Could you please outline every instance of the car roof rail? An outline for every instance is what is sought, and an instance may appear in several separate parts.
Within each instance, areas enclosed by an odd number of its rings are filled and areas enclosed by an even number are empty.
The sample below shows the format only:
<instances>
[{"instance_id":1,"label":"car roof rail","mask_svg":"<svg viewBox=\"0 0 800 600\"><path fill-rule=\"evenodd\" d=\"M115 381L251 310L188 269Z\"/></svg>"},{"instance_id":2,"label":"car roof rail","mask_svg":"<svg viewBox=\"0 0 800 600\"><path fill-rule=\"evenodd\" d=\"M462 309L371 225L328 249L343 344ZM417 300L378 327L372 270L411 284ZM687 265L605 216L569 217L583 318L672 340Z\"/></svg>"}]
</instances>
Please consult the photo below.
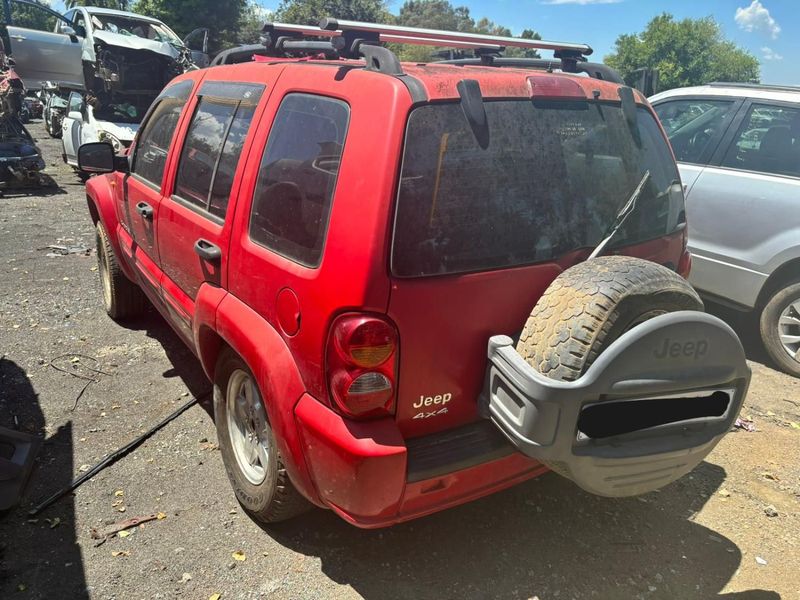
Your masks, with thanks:
<instances>
[{"instance_id":1,"label":"car roof rail","mask_svg":"<svg viewBox=\"0 0 800 600\"><path fill-rule=\"evenodd\" d=\"M607 81L618 84L625 84L624 80L617 71L605 64L576 60L570 61L536 58L514 57L507 57L485 54L478 57L455 58L436 61L433 64L446 64L466 66L485 66L534 69L551 72L555 70L571 73L584 73L594 79Z\"/></svg>"},{"instance_id":2,"label":"car roof rail","mask_svg":"<svg viewBox=\"0 0 800 600\"><path fill-rule=\"evenodd\" d=\"M705 85L712 87L725 87L751 89L777 91L800 92L800 86L770 84L766 84L750 82L712 82Z\"/></svg>"},{"instance_id":3,"label":"car roof rail","mask_svg":"<svg viewBox=\"0 0 800 600\"><path fill-rule=\"evenodd\" d=\"M267 22L262 29L262 40L268 56L284 57L296 55L312 55L323 54L327 59L348 58L365 58L367 69L394 75L404 74L400 62L392 51L378 44L391 43L470 49L479 57L498 56L507 47L553 50L557 59L567 66L586 61L585 57L594 51L586 44L565 43L541 40L448 31L325 18L320 21L319 26L301 25Z\"/></svg>"}]
</instances>

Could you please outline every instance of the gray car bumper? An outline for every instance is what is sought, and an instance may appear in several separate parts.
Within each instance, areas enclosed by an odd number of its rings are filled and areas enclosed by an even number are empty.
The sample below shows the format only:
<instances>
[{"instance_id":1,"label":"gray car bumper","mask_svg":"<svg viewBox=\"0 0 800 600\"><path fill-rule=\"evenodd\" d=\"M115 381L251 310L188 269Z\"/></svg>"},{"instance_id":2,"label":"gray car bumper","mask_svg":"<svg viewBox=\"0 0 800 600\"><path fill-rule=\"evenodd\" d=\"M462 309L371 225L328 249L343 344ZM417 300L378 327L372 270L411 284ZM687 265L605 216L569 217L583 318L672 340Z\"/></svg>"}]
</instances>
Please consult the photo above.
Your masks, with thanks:
<instances>
[{"instance_id":1,"label":"gray car bumper","mask_svg":"<svg viewBox=\"0 0 800 600\"><path fill-rule=\"evenodd\" d=\"M689 472L705 457L732 426L744 401L751 376L739 338L724 322L703 312L685 311L658 316L630 330L608 347L582 377L572 383L547 379L526 363L514 349L513 342L507 335L490 338L486 397L490 418L520 451L545 463L591 493L606 496L627 496L645 493L661 487Z\"/></svg>"}]
</instances>

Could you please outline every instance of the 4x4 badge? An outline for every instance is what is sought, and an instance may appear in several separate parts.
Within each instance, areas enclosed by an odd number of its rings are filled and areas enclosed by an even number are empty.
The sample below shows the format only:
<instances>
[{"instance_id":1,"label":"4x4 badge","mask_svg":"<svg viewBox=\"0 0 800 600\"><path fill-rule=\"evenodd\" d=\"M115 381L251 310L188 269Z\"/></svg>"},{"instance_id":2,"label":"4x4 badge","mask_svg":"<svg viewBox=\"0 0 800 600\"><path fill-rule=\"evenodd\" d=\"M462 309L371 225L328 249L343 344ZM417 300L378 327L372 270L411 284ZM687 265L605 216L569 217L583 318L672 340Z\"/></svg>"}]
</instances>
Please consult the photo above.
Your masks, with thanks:
<instances>
[{"instance_id":1,"label":"4x4 badge","mask_svg":"<svg viewBox=\"0 0 800 600\"><path fill-rule=\"evenodd\" d=\"M417 413L412 419L426 419L432 417L438 416L439 415L446 414L448 411L447 407L445 407L440 409L429 412L425 411Z\"/></svg>"}]
</instances>

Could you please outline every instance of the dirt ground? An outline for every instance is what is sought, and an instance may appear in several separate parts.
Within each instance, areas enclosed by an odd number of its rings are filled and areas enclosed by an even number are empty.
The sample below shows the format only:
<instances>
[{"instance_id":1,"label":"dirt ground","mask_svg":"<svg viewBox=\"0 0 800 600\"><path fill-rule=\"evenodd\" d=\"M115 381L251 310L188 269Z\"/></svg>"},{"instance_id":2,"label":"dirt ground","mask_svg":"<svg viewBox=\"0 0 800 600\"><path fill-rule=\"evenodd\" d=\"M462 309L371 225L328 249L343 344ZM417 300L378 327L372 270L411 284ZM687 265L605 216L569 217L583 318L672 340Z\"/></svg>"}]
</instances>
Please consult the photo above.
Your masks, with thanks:
<instances>
[{"instance_id":1,"label":"dirt ground","mask_svg":"<svg viewBox=\"0 0 800 600\"><path fill-rule=\"evenodd\" d=\"M766 367L747 321L728 315L746 339L754 375L744 414L752 419L757 431L737 430L728 435L706 461L690 475L660 491L640 498L613 500L590 496L553 473L494 496L391 529L364 532L348 525L331 513L317 509L295 522L264 530L240 510L225 476L209 410L199 405L190 409L123 460L105 470L34 519L27 518L27 509L188 401L210 389L196 360L155 313L128 329L113 323L102 311L93 236L81 182L60 160L60 141L49 139L39 123L30 129L37 136L57 187L32 193L4 194L0 205L0 425L42 434L46 438L21 507L0 516L0 597L72 599L237 598L360 598L661 599L800 600L800 382ZM122 519L160 513L164 516L99 544L90 531ZM92 375L95 379L75 402L86 382L54 368ZM47 248L53 245L91 249L62 256Z\"/></svg>"}]
</instances>

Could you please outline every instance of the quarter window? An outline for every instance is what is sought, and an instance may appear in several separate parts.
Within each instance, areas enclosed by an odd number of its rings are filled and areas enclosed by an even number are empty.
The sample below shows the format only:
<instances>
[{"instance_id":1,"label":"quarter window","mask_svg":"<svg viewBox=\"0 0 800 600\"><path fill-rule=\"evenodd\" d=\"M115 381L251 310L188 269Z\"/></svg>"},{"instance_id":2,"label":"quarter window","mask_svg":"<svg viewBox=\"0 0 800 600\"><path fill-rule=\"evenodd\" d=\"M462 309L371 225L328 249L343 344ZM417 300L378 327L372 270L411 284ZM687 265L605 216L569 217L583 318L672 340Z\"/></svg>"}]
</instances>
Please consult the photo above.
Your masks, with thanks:
<instances>
[{"instance_id":1,"label":"quarter window","mask_svg":"<svg viewBox=\"0 0 800 600\"><path fill-rule=\"evenodd\" d=\"M213 96L201 97L189 128L181 154L174 192L177 197L221 219L225 217L234 176L246 136L249 129L262 88L248 88L243 96L219 97ZM244 89L248 86L232 86Z\"/></svg>"},{"instance_id":2,"label":"quarter window","mask_svg":"<svg viewBox=\"0 0 800 600\"><path fill-rule=\"evenodd\" d=\"M734 113L734 102L726 100L706 99L672 100L658 104L654 108L669 138L677 160L684 162L706 164L713 150L713 144L726 129Z\"/></svg>"},{"instance_id":3,"label":"quarter window","mask_svg":"<svg viewBox=\"0 0 800 600\"><path fill-rule=\"evenodd\" d=\"M349 106L342 101L305 94L290 94L284 98L276 115L261 165L253 203L250 225L250 237L256 242L306 266L317 267L320 262L349 119Z\"/></svg>"},{"instance_id":4,"label":"quarter window","mask_svg":"<svg viewBox=\"0 0 800 600\"><path fill-rule=\"evenodd\" d=\"M746 170L782 175L800 176L800 108L758 104L751 107L743 124L723 160L723 166Z\"/></svg>"}]
</instances>

